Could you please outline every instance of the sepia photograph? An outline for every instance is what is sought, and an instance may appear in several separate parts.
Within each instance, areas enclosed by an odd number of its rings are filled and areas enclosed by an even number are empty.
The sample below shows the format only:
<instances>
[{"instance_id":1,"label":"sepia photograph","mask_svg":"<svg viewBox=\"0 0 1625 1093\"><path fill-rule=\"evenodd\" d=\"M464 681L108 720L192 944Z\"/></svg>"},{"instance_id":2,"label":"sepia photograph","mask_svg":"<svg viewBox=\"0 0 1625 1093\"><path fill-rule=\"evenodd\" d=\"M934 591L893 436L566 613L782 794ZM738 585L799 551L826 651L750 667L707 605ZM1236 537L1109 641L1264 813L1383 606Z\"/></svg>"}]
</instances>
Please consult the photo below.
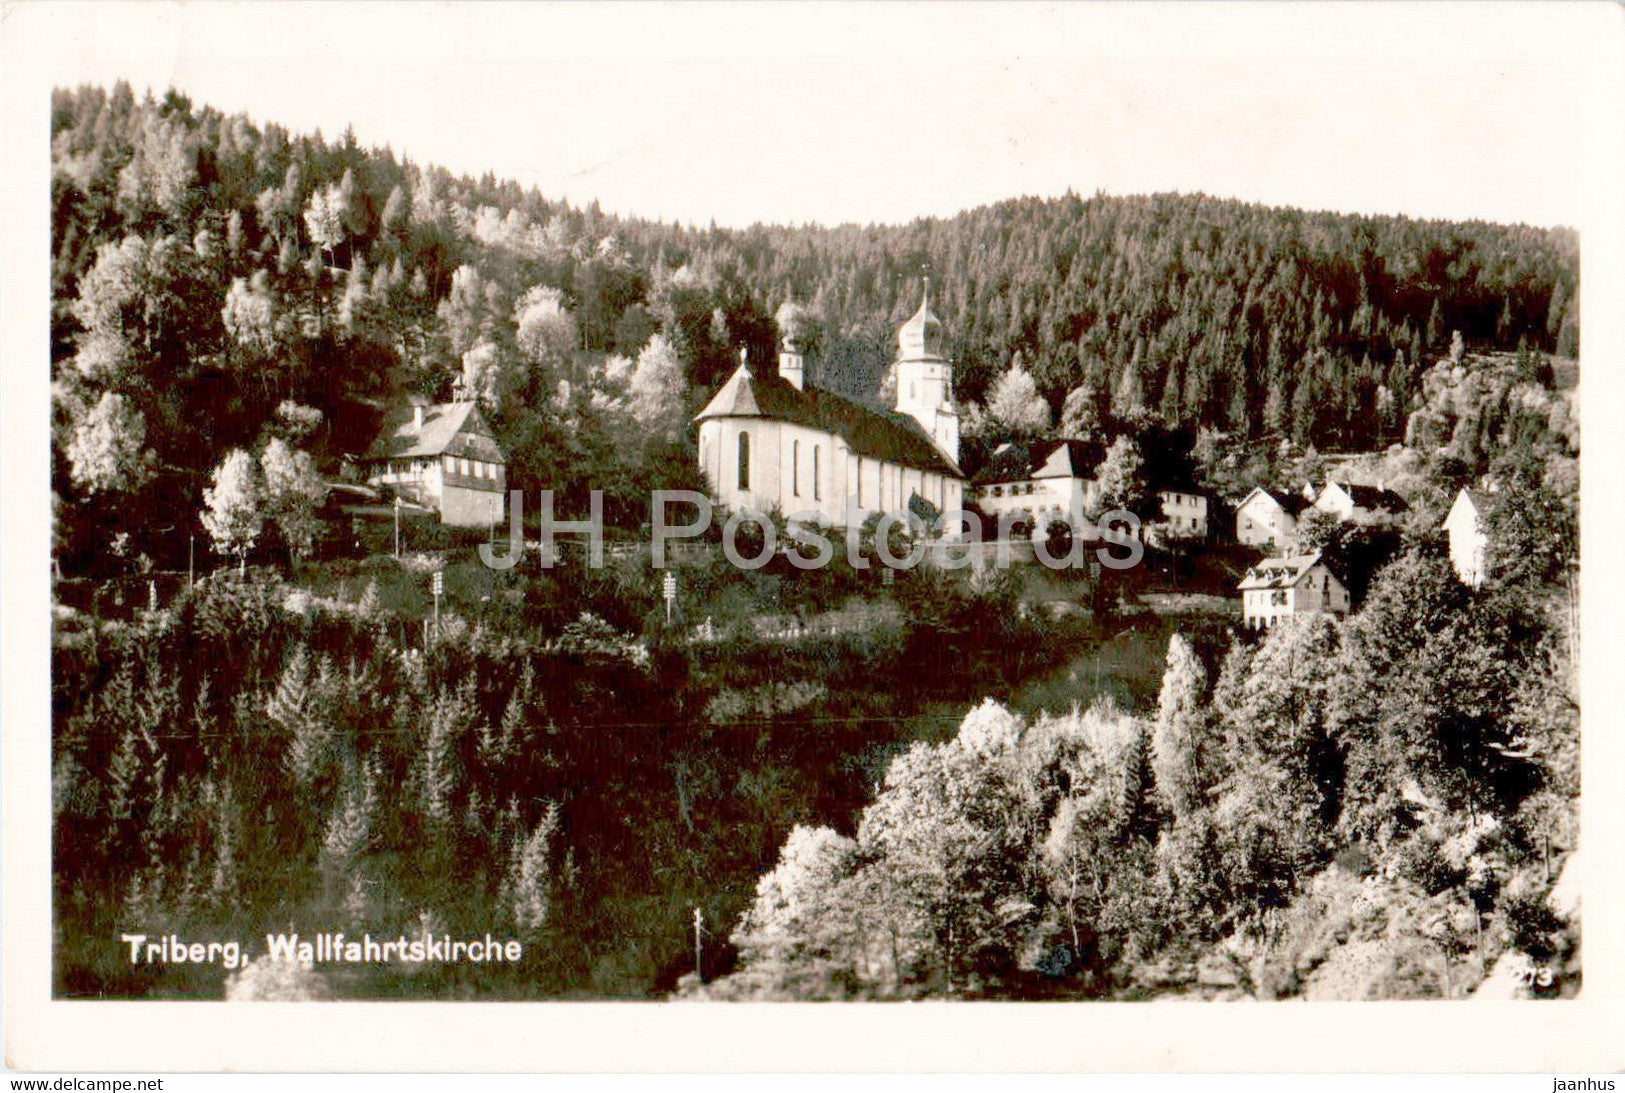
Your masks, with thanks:
<instances>
[{"instance_id":1,"label":"sepia photograph","mask_svg":"<svg viewBox=\"0 0 1625 1093\"><path fill-rule=\"evenodd\" d=\"M48 969L46 1005L281 1002L374 1003L657 1003L724 1026L749 1003L830 1003L837 1020L888 1020L896 1002L1043 1003L1045 1013L1122 1012L1114 1003L1233 1002L1266 1026L1286 1003L1509 1003L1561 1013L1589 993L1580 897L1597 879L1582 856L1582 505L1581 390L1596 392L1580 270L1587 243L1586 71L1564 63L1595 5L1559 5L1550 35L1514 5L1329 5L701 4L21 5L5 36L33 44L19 200L49 238L48 265L19 260L38 337L4 364L34 429L26 521L48 552L19 579L48 604L3 688L38 690L37 767L6 769L39 798L41 921L6 919Z\"/></svg>"}]
</instances>

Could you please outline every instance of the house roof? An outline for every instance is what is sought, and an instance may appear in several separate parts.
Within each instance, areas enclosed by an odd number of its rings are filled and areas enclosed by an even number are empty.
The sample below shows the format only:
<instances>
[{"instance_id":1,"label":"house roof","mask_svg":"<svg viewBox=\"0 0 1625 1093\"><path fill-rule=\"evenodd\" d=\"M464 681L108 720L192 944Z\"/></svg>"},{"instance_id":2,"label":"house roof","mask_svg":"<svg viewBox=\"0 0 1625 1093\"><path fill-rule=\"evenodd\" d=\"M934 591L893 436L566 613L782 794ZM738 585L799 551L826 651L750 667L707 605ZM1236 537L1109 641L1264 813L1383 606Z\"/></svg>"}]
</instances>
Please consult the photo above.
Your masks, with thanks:
<instances>
[{"instance_id":1,"label":"house roof","mask_svg":"<svg viewBox=\"0 0 1625 1093\"><path fill-rule=\"evenodd\" d=\"M1051 442L1046 446L1048 450L1034 461L1036 468L1032 477L1039 478L1061 477L1082 478L1091 477L1105 457L1104 449L1097 444L1075 439Z\"/></svg>"},{"instance_id":2,"label":"house roof","mask_svg":"<svg viewBox=\"0 0 1625 1093\"><path fill-rule=\"evenodd\" d=\"M1392 513L1401 513L1409 510L1408 503L1398 494L1388 489L1364 485L1355 485L1344 483L1328 483L1328 486L1335 485L1349 496L1357 508L1368 510L1380 510Z\"/></svg>"},{"instance_id":3,"label":"house roof","mask_svg":"<svg viewBox=\"0 0 1625 1093\"><path fill-rule=\"evenodd\" d=\"M872 409L810 385L800 390L774 372L758 376L742 363L694 420L729 417L755 417L794 423L840 436L853 453L963 479L965 475L954 461L944 454L911 416Z\"/></svg>"},{"instance_id":4,"label":"house roof","mask_svg":"<svg viewBox=\"0 0 1625 1093\"><path fill-rule=\"evenodd\" d=\"M1482 520L1489 515L1494 504L1494 495L1482 489L1464 487L1459 492L1441 526L1447 526L1459 506L1465 501L1473 513L1476 520Z\"/></svg>"},{"instance_id":5,"label":"house roof","mask_svg":"<svg viewBox=\"0 0 1625 1093\"><path fill-rule=\"evenodd\" d=\"M1009 482L1028 478L1033 467L1032 458L1033 446L1024 442L1013 441L1002 443L992 452L987 461L977 474L974 480L978 485Z\"/></svg>"},{"instance_id":6,"label":"house roof","mask_svg":"<svg viewBox=\"0 0 1625 1093\"><path fill-rule=\"evenodd\" d=\"M1291 490L1281 490L1262 487L1256 487L1237 506L1238 510L1252 500L1255 496L1262 495L1269 498L1290 515L1296 516L1312 503L1299 492Z\"/></svg>"},{"instance_id":7,"label":"house roof","mask_svg":"<svg viewBox=\"0 0 1625 1093\"><path fill-rule=\"evenodd\" d=\"M395 411L388 416L378 438L361 458L371 460L435 457L445 455L473 458L488 462L505 463L506 459L474 401L423 406L423 420L420 428L414 422L414 407L409 406Z\"/></svg>"},{"instance_id":8,"label":"house roof","mask_svg":"<svg viewBox=\"0 0 1625 1093\"><path fill-rule=\"evenodd\" d=\"M1321 554L1316 552L1310 554L1266 559L1250 568L1238 586L1239 591L1259 589L1283 589L1293 587L1317 565L1322 562Z\"/></svg>"},{"instance_id":9,"label":"house roof","mask_svg":"<svg viewBox=\"0 0 1625 1093\"><path fill-rule=\"evenodd\" d=\"M1104 456L1104 450L1098 445L1078 439L1031 442L1008 442L999 446L976 477L977 484L994 484L1030 479L1055 478L1090 478Z\"/></svg>"}]
</instances>

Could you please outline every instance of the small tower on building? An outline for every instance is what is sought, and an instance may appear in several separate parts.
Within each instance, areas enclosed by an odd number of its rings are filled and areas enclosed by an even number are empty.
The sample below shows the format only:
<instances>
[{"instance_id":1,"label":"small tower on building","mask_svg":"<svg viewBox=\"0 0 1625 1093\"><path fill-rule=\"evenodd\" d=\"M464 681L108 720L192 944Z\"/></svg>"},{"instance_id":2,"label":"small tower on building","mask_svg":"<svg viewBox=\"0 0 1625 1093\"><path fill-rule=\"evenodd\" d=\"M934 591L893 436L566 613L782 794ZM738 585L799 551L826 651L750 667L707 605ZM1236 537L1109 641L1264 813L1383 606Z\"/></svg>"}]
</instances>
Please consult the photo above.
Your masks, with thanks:
<instances>
[{"instance_id":1,"label":"small tower on building","mask_svg":"<svg viewBox=\"0 0 1625 1093\"><path fill-rule=\"evenodd\" d=\"M926 278L919 310L898 331L895 409L915 419L943 453L958 464L960 420L952 395L952 366L942 352L943 325L930 308L930 283Z\"/></svg>"},{"instance_id":2,"label":"small tower on building","mask_svg":"<svg viewBox=\"0 0 1625 1093\"><path fill-rule=\"evenodd\" d=\"M795 341L793 333L786 333L781 342L778 367L779 376L798 390L803 390L805 370L803 355Z\"/></svg>"}]
</instances>

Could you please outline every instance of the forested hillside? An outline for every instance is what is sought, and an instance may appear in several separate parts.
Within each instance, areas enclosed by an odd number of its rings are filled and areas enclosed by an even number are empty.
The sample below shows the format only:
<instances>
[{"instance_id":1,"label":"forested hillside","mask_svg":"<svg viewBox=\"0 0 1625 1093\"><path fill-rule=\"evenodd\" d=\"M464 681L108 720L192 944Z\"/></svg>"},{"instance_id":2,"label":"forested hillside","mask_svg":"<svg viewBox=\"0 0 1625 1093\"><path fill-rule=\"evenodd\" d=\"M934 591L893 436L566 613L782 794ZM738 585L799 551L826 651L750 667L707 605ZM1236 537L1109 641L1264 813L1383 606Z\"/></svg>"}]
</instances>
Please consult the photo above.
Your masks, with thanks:
<instances>
[{"instance_id":1,"label":"forested hillside","mask_svg":"<svg viewBox=\"0 0 1625 1093\"><path fill-rule=\"evenodd\" d=\"M1579 739L1571 646L1538 610L1529 585L1506 584L1483 596L1459 583L1446 560L1417 551L1385 567L1362 612L1346 621L1323 615L1286 620L1256 645L1171 638L1160 698L1143 717L1109 702L1028 720L990 700L967 716L953 741L917 743L896 761L850 832L808 825L793 829L733 934L741 968L711 985L687 984L696 996L751 999L902 998L939 995L1145 997L1161 994L1325 1000L1465 997L1497 966L1547 969L1538 985L1549 996L1578 989L1577 925L1550 895L1556 857L1576 844Z\"/></svg>"},{"instance_id":2,"label":"forested hillside","mask_svg":"<svg viewBox=\"0 0 1625 1093\"><path fill-rule=\"evenodd\" d=\"M52 118L57 489L66 559L122 530L136 552L173 558L175 549L95 499L139 499L159 527L190 521L207 474L232 448L262 447L275 435L307 448L328 475L369 442L386 405L410 392L443 397L459 373L478 388L511 458L510 484L580 495L589 480L609 492L611 521L639 519L639 495L655 484L691 484L687 416L748 348L757 361L772 355L778 318L798 325L823 384L866 395L883 379L896 323L917 305L921 273L931 273L972 435L1000 430L993 382L1016 365L1045 405L1042 417L1153 415L1166 424L1338 449L1377 447L1403 438L1409 413L1428 398L1420 377L1459 332L1466 347L1576 352L1577 239L1571 231L1289 211L1196 196L1026 198L902 226L691 228L577 209L506 180L458 178L341 136L302 135L195 105L178 93L140 99L123 86L58 92Z\"/></svg>"},{"instance_id":3,"label":"forested hillside","mask_svg":"<svg viewBox=\"0 0 1625 1093\"><path fill-rule=\"evenodd\" d=\"M1462 997L1499 966L1552 996L1579 989L1578 925L1555 886L1578 841L1576 239L1572 231L1300 212L1192 196L1026 198L901 226L690 228L582 210L490 176L469 180L340 138L304 135L122 86L58 92L53 110L53 482L56 507L53 746L57 994L187 996L220 991L219 968L137 969L110 940L131 929L254 938L269 930L504 931L531 946L525 967L340 969L321 982L341 997L1145 997ZM670 601L631 538L654 488L701 488L690 417L747 351L759 362L793 329L821 383L864 399L885 391L896 325L915 309L927 273L956 367L970 474L998 443L1068 436L1096 442L1101 498L1153 517L1159 488L1196 480L1217 531L1254 486L1386 482L1405 502L1396 521L1306 515L1279 550L1322 555L1348 581L1350 614L1285 619L1267 633L1238 625L1234 543L1150 544L1147 565L1111 573L833 567L683 567ZM404 398L447 398L457 383L478 399L506 454L510 488L556 490L566 519L597 489L622 551L605 567L484 567L437 525L401 548L314 550L319 504ZM1485 490L1483 586L1458 580L1438 529L1464 486ZM344 534L393 531L383 507ZM696 908L711 931L690 949Z\"/></svg>"}]
</instances>

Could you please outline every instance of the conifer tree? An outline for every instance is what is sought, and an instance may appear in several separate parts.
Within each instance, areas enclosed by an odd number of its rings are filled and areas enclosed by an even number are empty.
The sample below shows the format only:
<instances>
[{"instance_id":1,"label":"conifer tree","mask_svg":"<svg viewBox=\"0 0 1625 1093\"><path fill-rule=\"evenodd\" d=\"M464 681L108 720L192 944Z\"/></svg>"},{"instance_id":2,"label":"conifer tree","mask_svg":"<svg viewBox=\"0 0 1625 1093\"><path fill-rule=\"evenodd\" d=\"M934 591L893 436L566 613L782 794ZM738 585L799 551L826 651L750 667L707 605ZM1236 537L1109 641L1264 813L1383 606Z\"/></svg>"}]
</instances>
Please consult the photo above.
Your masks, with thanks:
<instances>
[{"instance_id":1,"label":"conifer tree","mask_svg":"<svg viewBox=\"0 0 1625 1093\"><path fill-rule=\"evenodd\" d=\"M1177 632L1170 639L1152 744L1152 762L1158 796L1169 815L1179 817L1200 807L1218 775L1209 714L1205 706L1207 673L1189 640Z\"/></svg>"},{"instance_id":2,"label":"conifer tree","mask_svg":"<svg viewBox=\"0 0 1625 1093\"><path fill-rule=\"evenodd\" d=\"M514 925L523 934L533 934L546 924L551 908L553 879L551 861L559 825L559 812L556 804L549 803L542 817L527 836L515 837L505 889L508 904Z\"/></svg>"}]
</instances>

